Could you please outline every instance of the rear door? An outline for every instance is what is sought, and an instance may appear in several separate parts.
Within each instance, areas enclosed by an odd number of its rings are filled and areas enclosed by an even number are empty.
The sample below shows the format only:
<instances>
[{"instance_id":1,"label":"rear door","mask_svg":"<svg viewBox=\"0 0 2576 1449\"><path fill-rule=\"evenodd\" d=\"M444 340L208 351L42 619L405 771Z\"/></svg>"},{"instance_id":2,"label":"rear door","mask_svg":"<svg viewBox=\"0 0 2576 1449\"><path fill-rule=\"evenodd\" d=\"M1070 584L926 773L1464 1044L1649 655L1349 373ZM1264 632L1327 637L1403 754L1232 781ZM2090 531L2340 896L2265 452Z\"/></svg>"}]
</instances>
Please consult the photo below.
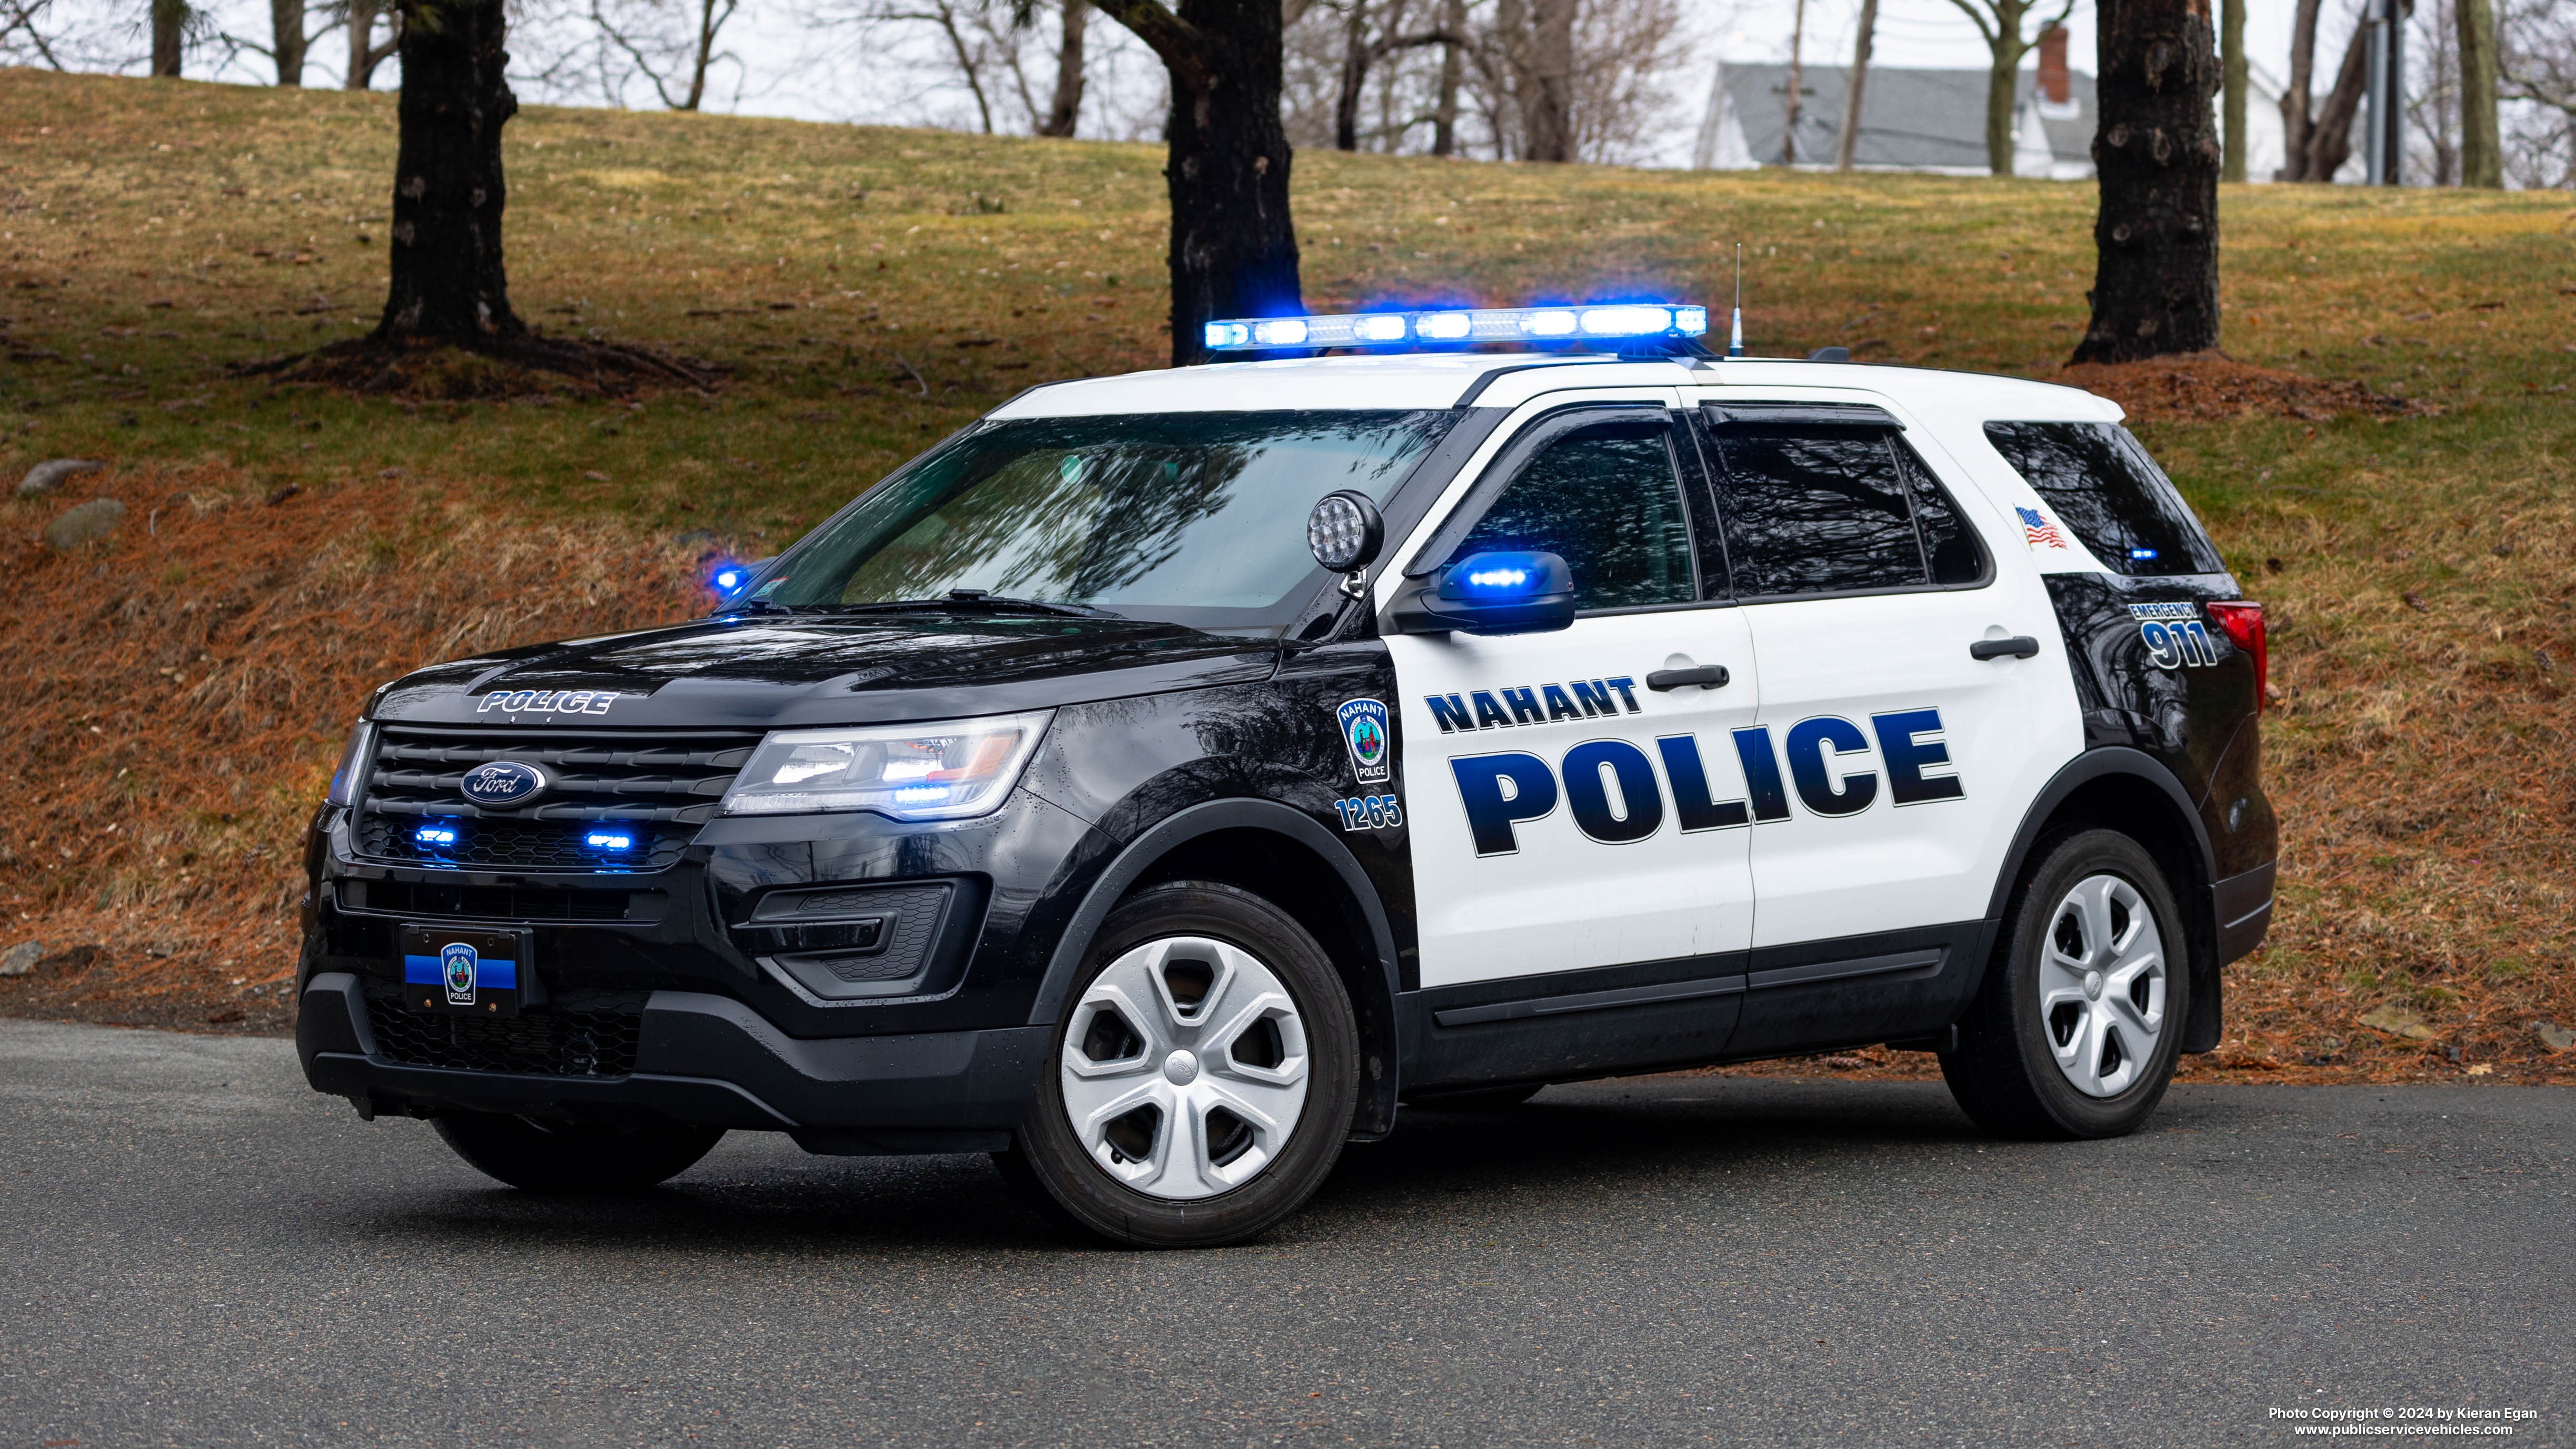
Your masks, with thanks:
<instances>
[{"instance_id":1,"label":"rear door","mask_svg":"<svg viewBox=\"0 0 2576 1449\"><path fill-rule=\"evenodd\" d=\"M1726 759L1730 730L1751 725L1759 693L1745 620L1699 567L1707 495L1679 471L1698 457L1667 404L1558 408L1517 431L1413 562L1414 571L1490 549L1555 551L1570 565L1581 613L1570 628L1541 634L1389 636L1398 682L1428 1039L1416 1084L1540 1075L1652 1060L1714 1057L1724 1044L1753 927L1746 803ZM1657 671L1724 667L1725 685L1653 688Z\"/></svg>"},{"instance_id":2,"label":"rear door","mask_svg":"<svg viewBox=\"0 0 2576 1449\"><path fill-rule=\"evenodd\" d=\"M1784 1051L1926 1033L1954 1018L1982 958L1981 922L2012 836L2044 783L2082 748L2081 724L2048 595L2028 557L1973 489L1946 487L1893 413L1877 407L1767 407L1720 403L1699 410L1697 432L1709 455L1728 568L1763 676L1756 729L1741 737L1757 819L1748 859L1757 905L1745 1014L1729 1054Z\"/></svg>"}]
</instances>

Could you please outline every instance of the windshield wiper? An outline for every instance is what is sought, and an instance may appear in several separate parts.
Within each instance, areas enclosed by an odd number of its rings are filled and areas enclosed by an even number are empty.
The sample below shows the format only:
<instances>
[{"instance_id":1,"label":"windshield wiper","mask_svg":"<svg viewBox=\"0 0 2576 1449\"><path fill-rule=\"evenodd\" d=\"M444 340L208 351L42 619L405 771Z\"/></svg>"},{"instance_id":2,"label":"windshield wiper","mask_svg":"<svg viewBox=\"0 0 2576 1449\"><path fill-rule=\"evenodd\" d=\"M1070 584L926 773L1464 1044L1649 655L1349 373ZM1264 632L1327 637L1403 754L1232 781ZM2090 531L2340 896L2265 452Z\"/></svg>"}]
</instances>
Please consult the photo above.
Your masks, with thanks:
<instances>
[{"instance_id":1,"label":"windshield wiper","mask_svg":"<svg viewBox=\"0 0 2576 1449\"><path fill-rule=\"evenodd\" d=\"M994 595L983 591L960 589L938 598L846 604L825 607L825 612L844 613L873 612L971 612L998 614L1034 614L1066 617L1124 619L1124 615L1097 607Z\"/></svg>"}]
</instances>

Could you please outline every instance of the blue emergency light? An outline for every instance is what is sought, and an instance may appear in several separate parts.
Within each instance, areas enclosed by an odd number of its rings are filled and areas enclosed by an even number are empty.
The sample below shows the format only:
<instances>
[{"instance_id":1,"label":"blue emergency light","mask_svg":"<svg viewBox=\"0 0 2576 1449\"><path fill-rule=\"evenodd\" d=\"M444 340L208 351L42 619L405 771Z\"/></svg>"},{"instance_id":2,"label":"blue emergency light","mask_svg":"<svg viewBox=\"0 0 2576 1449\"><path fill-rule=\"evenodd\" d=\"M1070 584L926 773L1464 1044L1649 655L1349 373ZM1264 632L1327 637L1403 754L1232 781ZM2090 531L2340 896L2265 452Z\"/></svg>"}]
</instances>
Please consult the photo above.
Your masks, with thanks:
<instances>
[{"instance_id":1,"label":"blue emergency light","mask_svg":"<svg viewBox=\"0 0 2576 1449\"><path fill-rule=\"evenodd\" d=\"M1445 309L1210 321L1205 326L1205 345L1212 351L1229 351L1457 345L1477 343L1552 343L1699 338L1708 332L1707 310L1703 306L1620 303L1583 306L1496 309Z\"/></svg>"}]
</instances>

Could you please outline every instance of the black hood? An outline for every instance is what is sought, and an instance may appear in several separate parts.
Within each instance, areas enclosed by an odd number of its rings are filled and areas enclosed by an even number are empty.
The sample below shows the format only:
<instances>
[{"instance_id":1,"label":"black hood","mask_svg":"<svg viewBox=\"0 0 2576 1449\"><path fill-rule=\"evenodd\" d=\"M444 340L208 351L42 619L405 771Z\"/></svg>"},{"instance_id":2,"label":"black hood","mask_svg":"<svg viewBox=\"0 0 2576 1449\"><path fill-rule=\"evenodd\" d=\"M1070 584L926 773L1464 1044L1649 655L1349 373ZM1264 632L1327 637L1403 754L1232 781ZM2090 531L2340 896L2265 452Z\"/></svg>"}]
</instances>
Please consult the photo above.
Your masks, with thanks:
<instances>
[{"instance_id":1,"label":"black hood","mask_svg":"<svg viewBox=\"0 0 2576 1449\"><path fill-rule=\"evenodd\" d=\"M1266 679L1279 656L1276 642L1225 637L1170 624L1118 619L917 615L819 619L754 615L719 618L634 633L527 647L425 668L383 688L370 709L374 718L425 723L549 723L614 727L782 727L907 721L993 714Z\"/></svg>"}]
</instances>

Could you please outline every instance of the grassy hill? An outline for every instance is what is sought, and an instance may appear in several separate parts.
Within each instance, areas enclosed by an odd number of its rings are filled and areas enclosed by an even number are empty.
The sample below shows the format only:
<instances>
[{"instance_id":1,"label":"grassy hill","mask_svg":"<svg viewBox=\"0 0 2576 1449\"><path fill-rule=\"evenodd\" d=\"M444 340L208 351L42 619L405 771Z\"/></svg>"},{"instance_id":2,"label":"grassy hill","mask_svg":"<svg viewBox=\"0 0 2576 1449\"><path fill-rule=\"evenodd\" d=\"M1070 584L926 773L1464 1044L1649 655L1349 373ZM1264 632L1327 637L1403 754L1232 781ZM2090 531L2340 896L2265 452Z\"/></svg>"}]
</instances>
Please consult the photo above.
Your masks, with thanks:
<instances>
[{"instance_id":1,"label":"grassy hill","mask_svg":"<svg viewBox=\"0 0 2576 1449\"><path fill-rule=\"evenodd\" d=\"M0 1008L181 1021L277 1021L293 839L347 718L373 681L433 656L677 614L706 538L766 553L920 447L1032 381L1159 365L1167 352L1159 148L708 117L531 108L508 128L508 249L516 306L544 329L657 345L722 367L721 387L614 399L464 368L407 398L276 387L225 369L363 331L382 302L394 98L0 71L0 478L56 455L112 462L56 499L3 502L22 597L0 628L0 730L14 747L0 774L35 804L0 829L0 905L57 965L0 990ZM2250 186L2224 192L2226 348L2236 359L2405 396L2426 410L2397 418L2240 409L2192 379L2142 427L2276 622L2270 773L2289 825L2285 905L2272 945L2230 984L2238 1032L2209 1072L2571 1074L2527 1024L2576 1025L2567 670L2575 668L2576 218L2564 197ZM1301 153L1294 164L1308 304L1662 293L1724 304L1740 240L1753 349L1786 354L1839 342L1862 359L2051 376L2085 322L2094 196L2089 186L1929 178L1681 174ZM28 541L69 500L118 496L134 511L115 541L63 558ZM2426 1038L2356 1023L2381 1006L2420 1016Z\"/></svg>"}]
</instances>

